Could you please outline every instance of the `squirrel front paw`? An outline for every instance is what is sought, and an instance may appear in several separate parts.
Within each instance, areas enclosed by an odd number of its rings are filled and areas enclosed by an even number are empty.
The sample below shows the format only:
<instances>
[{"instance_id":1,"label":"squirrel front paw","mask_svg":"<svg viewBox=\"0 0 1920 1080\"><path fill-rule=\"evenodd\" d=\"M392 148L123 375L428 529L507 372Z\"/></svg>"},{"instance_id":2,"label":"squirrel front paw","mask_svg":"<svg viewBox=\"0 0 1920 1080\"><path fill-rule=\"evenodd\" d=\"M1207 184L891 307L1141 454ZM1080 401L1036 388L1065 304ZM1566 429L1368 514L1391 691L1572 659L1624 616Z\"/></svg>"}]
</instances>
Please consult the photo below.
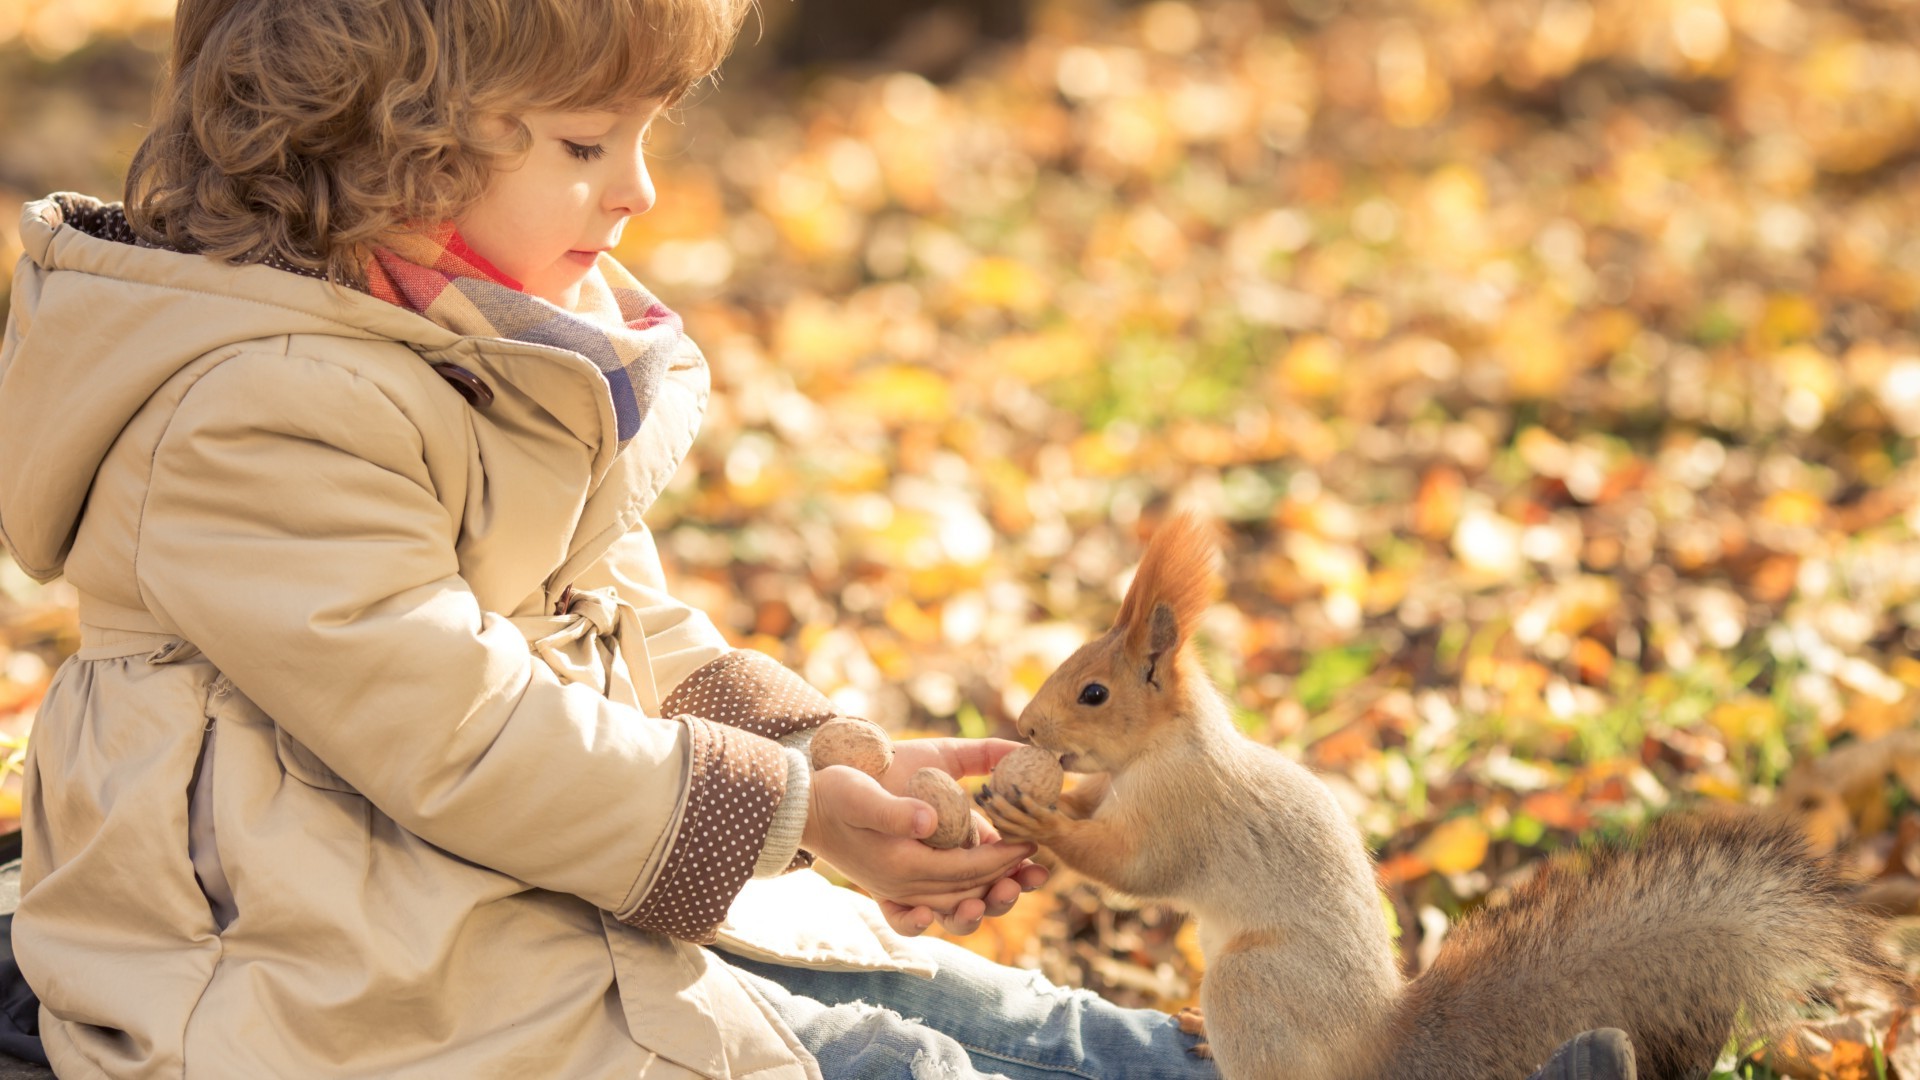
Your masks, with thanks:
<instances>
[{"instance_id":1,"label":"squirrel front paw","mask_svg":"<svg viewBox=\"0 0 1920 1080\"><path fill-rule=\"evenodd\" d=\"M1055 807L1042 804L1019 789L1001 791L991 787L983 787L974 795L975 801L1005 839L1030 842L1047 845L1056 837L1069 819Z\"/></svg>"}]
</instances>

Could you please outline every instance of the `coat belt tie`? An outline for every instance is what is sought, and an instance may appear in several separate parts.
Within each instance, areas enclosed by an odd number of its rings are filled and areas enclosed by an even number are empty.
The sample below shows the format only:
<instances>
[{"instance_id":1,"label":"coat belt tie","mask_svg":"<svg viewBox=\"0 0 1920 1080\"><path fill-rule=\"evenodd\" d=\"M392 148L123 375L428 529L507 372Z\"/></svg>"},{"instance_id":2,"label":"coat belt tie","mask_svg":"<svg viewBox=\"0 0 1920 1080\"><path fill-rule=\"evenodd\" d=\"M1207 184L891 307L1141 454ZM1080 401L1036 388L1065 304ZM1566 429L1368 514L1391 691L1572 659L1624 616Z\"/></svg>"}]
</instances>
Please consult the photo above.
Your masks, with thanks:
<instances>
[{"instance_id":1,"label":"coat belt tie","mask_svg":"<svg viewBox=\"0 0 1920 1080\"><path fill-rule=\"evenodd\" d=\"M510 620L525 636L532 652L566 683L586 684L611 699L652 714L659 710L659 697L647 653L641 621L636 609L609 587L598 589L570 589L561 614L515 617Z\"/></svg>"}]
</instances>

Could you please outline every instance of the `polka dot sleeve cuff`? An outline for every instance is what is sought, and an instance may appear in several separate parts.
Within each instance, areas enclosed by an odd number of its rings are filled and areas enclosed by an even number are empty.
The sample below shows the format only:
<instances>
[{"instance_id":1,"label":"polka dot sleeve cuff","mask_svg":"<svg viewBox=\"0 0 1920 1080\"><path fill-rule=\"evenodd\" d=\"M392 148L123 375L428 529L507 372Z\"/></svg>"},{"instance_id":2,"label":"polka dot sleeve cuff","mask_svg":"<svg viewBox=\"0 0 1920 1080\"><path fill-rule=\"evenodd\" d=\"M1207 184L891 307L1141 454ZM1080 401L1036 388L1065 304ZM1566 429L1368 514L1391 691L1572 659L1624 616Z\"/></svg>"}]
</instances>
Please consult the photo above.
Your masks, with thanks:
<instances>
[{"instance_id":1,"label":"polka dot sleeve cuff","mask_svg":"<svg viewBox=\"0 0 1920 1080\"><path fill-rule=\"evenodd\" d=\"M662 703L662 715L677 717L689 727L692 763L685 809L666 862L646 896L622 921L686 940L709 944L740 888L757 870L765 875L774 861L792 867L806 865L811 858L795 851L805 819L805 772L785 815L777 815L794 780L792 769L806 766L803 756L775 742L804 743L806 733L837 714L828 698L771 657L752 650L736 650L706 664L682 681Z\"/></svg>"},{"instance_id":2,"label":"polka dot sleeve cuff","mask_svg":"<svg viewBox=\"0 0 1920 1080\"><path fill-rule=\"evenodd\" d=\"M804 729L813 729L838 714L831 701L799 676L766 654L751 650L736 650L705 664L681 682L662 703L662 715L689 714L776 739Z\"/></svg>"},{"instance_id":3,"label":"polka dot sleeve cuff","mask_svg":"<svg viewBox=\"0 0 1920 1080\"><path fill-rule=\"evenodd\" d=\"M647 895L622 921L634 926L702 944L711 943L735 896L753 873L787 784L787 751L769 739L690 715L678 716L689 730L691 774L685 808L669 854Z\"/></svg>"}]
</instances>

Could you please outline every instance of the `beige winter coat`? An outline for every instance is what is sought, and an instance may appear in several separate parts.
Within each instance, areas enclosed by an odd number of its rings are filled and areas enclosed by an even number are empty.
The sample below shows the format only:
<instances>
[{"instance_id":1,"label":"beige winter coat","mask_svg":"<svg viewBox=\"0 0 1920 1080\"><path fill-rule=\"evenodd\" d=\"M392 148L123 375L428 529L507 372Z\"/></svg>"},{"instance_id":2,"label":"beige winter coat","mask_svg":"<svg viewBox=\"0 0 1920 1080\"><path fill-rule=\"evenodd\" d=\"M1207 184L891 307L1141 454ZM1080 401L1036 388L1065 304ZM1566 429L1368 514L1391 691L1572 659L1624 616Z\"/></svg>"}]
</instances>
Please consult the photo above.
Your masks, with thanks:
<instances>
[{"instance_id":1,"label":"beige winter coat","mask_svg":"<svg viewBox=\"0 0 1920 1080\"><path fill-rule=\"evenodd\" d=\"M28 780L25 891L13 937L23 970L43 999L42 1034L63 1077L805 1077L818 1070L762 999L708 949L622 925L666 862L688 791L687 727L651 716L682 678L728 651L711 622L668 596L642 514L685 455L705 407L708 374L696 349L678 356L639 435L618 455L606 382L586 358L561 349L457 335L390 304L268 267L237 267L88 234L53 199L29 204L0 371L0 530L21 566L42 580L63 573L79 593L83 649L60 671L35 723ZM803 964L932 972L924 954L890 932L873 904L804 871L749 884L719 934L723 948ZM464 367L495 391L490 406L472 407L432 365ZM566 588L610 590L552 615Z\"/></svg>"}]
</instances>

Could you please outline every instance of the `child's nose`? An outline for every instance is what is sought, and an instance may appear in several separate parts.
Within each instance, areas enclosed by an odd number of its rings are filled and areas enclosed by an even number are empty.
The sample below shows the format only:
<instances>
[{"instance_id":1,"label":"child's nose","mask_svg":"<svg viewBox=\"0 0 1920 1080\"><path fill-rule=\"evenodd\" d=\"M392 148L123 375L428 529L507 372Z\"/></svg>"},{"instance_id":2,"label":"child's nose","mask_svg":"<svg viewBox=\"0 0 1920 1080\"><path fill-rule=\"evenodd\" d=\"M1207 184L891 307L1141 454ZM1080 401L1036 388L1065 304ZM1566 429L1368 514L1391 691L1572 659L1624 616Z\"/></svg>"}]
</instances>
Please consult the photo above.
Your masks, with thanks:
<instances>
[{"instance_id":1,"label":"child's nose","mask_svg":"<svg viewBox=\"0 0 1920 1080\"><path fill-rule=\"evenodd\" d=\"M626 215L636 215L646 212L655 203L656 191L643 155L636 154L630 167L610 187L607 193L608 209Z\"/></svg>"}]
</instances>

